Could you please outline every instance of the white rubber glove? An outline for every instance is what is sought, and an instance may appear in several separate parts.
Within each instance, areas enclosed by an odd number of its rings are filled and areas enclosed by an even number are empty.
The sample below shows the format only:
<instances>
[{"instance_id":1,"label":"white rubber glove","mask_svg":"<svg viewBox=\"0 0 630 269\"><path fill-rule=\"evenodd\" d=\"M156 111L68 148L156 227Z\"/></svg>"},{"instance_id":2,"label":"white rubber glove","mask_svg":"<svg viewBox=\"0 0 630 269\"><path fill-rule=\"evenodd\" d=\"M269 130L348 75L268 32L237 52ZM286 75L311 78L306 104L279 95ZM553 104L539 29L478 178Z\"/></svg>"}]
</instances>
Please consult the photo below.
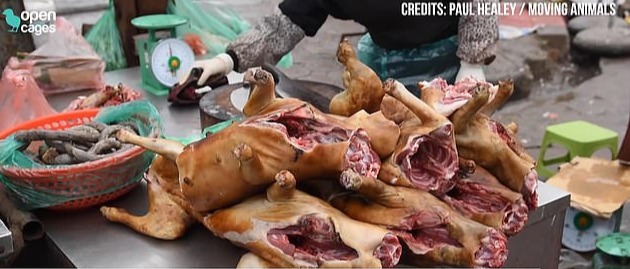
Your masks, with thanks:
<instances>
[{"instance_id":1,"label":"white rubber glove","mask_svg":"<svg viewBox=\"0 0 630 269\"><path fill-rule=\"evenodd\" d=\"M179 79L179 83L182 84L188 79L193 68L202 68L203 71L199 79L197 84L200 86L204 84L209 77L214 76L224 76L231 72L234 66L232 58L226 53L222 53L212 58L204 60L195 61L192 68L185 73L186 74Z\"/></svg>"},{"instance_id":2,"label":"white rubber glove","mask_svg":"<svg viewBox=\"0 0 630 269\"><path fill-rule=\"evenodd\" d=\"M461 66L456 77L456 82L458 82L467 77L471 76L476 79L481 80L485 80L485 76L483 70L482 65L478 64L470 64L464 61L460 61Z\"/></svg>"}]
</instances>

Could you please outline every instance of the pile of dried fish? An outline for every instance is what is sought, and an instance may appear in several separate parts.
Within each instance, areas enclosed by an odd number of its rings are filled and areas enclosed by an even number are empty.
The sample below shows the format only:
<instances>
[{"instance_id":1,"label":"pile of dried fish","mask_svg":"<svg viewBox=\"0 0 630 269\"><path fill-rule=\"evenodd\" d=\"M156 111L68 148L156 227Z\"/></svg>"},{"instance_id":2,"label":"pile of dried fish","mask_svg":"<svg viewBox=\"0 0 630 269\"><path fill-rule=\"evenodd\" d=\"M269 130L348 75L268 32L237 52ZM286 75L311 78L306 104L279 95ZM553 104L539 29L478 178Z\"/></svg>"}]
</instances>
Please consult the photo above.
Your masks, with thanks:
<instances>
[{"instance_id":1,"label":"pile of dried fish","mask_svg":"<svg viewBox=\"0 0 630 269\"><path fill-rule=\"evenodd\" d=\"M15 133L15 139L20 142L26 143L26 149L32 142L43 141L43 144L39 148L38 153L31 157L36 161L48 165L75 164L98 160L129 149L134 145L120 142L115 136L117 132L123 129L130 131L137 134L137 129L135 124L131 122L125 122L109 125L97 122L90 122L83 125L75 126L63 131L43 130L38 130L20 131Z\"/></svg>"}]
</instances>

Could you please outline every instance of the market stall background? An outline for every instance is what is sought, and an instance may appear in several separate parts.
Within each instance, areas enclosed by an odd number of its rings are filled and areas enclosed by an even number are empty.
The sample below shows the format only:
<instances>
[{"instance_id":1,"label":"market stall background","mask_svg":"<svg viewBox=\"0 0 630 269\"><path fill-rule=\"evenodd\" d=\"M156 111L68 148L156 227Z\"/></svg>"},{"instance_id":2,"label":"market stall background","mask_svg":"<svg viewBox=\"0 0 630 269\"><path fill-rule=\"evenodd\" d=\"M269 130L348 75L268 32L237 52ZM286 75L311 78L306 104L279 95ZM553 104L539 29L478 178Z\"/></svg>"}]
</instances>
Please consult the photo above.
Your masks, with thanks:
<instances>
[{"instance_id":1,"label":"market stall background","mask_svg":"<svg viewBox=\"0 0 630 269\"><path fill-rule=\"evenodd\" d=\"M625 132L627 124L628 105L628 90L619 83L624 81L624 72L630 65L628 57L615 59L591 57L570 52L570 35L566 23L557 17L534 18L545 23L537 32L513 39L502 39L499 43L497 60L485 70L489 80L497 80L511 77L515 78L516 90L513 102L499 111L495 115L499 121L515 121L524 126L518 131L524 144L531 156L537 156L544 129L547 125L577 119L590 121L617 132L622 137ZM323 81L340 86L342 66L337 62L334 53L342 35L364 32L364 28L353 22L329 18L314 38L307 38L300 42L292 52L294 60L293 66L282 70L293 79L306 79L316 81ZM78 29L84 24L94 24L108 5L108 0L39 0L34 2L41 2L41 8L54 7ZM262 15L271 13L281 0L233 0L229 1L201 0L208 3L219 2L230 7L251 23L258 21ZM532 17L500 17L500 26L523 25L536 25ZM351 43L356 44L360 36L349 36ZM626 10L630 9L630 4L626 3Z\"/></svg>"},{"instance_id":2,"label":"market stall background","mask_svg":"<svg viewBox=\"0 0 630 269\"><path fill-rule=\"evenodd\" d=\"M541 40L554 40L556 47L568 47L569 37L566 25L559 24L546 26L536 34L524 36L514 40L505 40L500 43L499 58L490 70L515 70L528 69L531 76L516 73L505 73L501 75L523 77L517 82L528 87L518 87L520 100L515 100L496 114L497 119L504 122L515 121L521 125L519 132L522 142L532 156L538 156L538 147L545 127L550 124L576 119L591 121L618 132L622 136L626 129L630 95L624 83L630 63L628 58L595 60L594 65L599 65L599 70L585 70L551 59L540 60L540 53L558 53L562 56L567 56L570 52L562 49L551 52L541 44ZM294 66L284 71L293 78L330 82L341 86L340 75L342 68L336 61L334 53L341 34L363 32L362 28L354 23L335 20L331 18L320 31L317 37L304 40L294 51ZM55 0L57 9L66 7L68 13L62 15L68 18L79 30L84 23L94 23L101 12L97 9L108 1L67 1ZM226 2L251 22L255 22L261 15L270 13L279 1L234 0ZM531 63L545 65L551 76L542 76ZM83 10L77 9L76 2L90 2L96 10L91 11L87 8ZM623 223L630 222L627 213ZM354 43L359 38L350 38Z\"/></svg>"}]
</instances>

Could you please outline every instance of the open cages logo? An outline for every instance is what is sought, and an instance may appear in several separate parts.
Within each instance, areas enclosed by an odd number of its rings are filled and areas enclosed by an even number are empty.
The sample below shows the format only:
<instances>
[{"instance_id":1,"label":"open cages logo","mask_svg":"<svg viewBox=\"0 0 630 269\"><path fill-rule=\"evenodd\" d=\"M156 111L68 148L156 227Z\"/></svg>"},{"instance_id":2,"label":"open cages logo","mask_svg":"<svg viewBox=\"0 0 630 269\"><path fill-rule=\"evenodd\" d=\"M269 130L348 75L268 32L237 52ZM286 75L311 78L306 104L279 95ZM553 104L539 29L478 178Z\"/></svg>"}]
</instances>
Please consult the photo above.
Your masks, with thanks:
<instances>
[{"instance_id":1,"label":"open cages logo","mask_svg":"<svg viewBox=\"0 0 630 269\"><path fill-rule=\"evenodd\" d=\"M4 15L4 19L8 26L8 32L13 33L24 33L33 34L37 36L47 33L54 33L56 30L55 24L56 20L56 11L22 11L19 16L14 13L13 9L9 8L3 10L2 15Z\"/></svg>"}]
</instances>

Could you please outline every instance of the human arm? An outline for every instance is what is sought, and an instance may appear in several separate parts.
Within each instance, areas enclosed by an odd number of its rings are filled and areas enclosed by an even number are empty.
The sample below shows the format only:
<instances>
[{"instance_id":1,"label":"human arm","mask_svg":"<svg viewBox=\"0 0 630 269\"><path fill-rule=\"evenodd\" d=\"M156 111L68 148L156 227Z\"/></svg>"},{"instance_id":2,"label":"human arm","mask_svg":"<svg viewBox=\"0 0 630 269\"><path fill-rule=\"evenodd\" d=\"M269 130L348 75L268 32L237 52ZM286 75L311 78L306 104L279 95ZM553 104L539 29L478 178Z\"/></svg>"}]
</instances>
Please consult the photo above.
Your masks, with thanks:
<instances>
[{"instance_id":1,"label":"human arm","mask_svg":"<svg viewBox=\"0 0 630 269\"><path fill-rule=\"evenodd\" d=\"M235 62L234 66L234 70L238 72L243 72L252 67L260 66L266 63L276 64L280 59L294 48L305 36L313 37L325 22L328 16L328 13L320 0L284 0L279 5L274 15L265 17L261 21L256 27L249 32L238 37L237 40L230 44L227 49L227 53L232 55Z\"/></svg>"},{"instance_id":2,"label":"human arm","mask_svg":"<svg viewBox=\"0 0 630 269\"><path fill-rule=\"evenodd\" d=\"M266 63L275 64L285 55L291 51L305 36L304 30L294 23L284 14L278 9L275 14L263 17L261 21L251 30L241 35L233 42L228 45L226 52L231 57L234 62L233 69L238 72L243 72L252 67L261 66Z\"/></svg>"},{"instance_id":3,"label":"human arm","mask_svg":"<svg viewBox=\"0 0 630 269\"><path fill-rule=\"evenodd\" d=\"M226 52L209 59L194 62L193 68L202 68L203 71L198 81L198 85L203 85L209 77L224 76L233 70L239 72L243 72L249 68L257 66L261 66L265 63L276 64L283 56L289 52L302 40L305 35L303 30L298 26L293 23L290 19L278 10L274 14L263 17L259 23L252 29L241 35L227 46ZM188 72L180 79L180 83L184 81L188 78L190 72Z\"/></svg>"},{"instance_id":4,"label":"human arm","mask_svg":"<svg viewBox=\"0 0 630 269\"><path fill-rule=\"evenodd\" d=\"M485 79L482 68L482 66L490 63L494 60L499 37L498 28L498 15L472 15L470 16L461 16L459 21L458 32L458 40L459 44L457 54L461 61L461 67L456 79L458 81L465 77L472 76L478 79ZM460 2L473 2L473 14L477 13L476 10L476 3L481 2L498 3L498 0L460 0Z\"/></svg>"},{"instance_id":5,"label":"human arm","mask_svg":"<svg viewBox=\"0 0 630 269\"><path fill-rule=\"evenodd\" d=\"M285 55L289 52L306 36L313 37L329 16L327 12L322 6L320 0L284 0L273 15L266 16L251 30L241 35L226 48L226 52L207 60L197 61L193 67L199 67L204 70L198 81L200 86L211 76L224 75L232 71L242 72L252 67L261 66L265 63L275 64ZM179 80L186 81L189 72Z\"/></svg>"}]
</instances>

